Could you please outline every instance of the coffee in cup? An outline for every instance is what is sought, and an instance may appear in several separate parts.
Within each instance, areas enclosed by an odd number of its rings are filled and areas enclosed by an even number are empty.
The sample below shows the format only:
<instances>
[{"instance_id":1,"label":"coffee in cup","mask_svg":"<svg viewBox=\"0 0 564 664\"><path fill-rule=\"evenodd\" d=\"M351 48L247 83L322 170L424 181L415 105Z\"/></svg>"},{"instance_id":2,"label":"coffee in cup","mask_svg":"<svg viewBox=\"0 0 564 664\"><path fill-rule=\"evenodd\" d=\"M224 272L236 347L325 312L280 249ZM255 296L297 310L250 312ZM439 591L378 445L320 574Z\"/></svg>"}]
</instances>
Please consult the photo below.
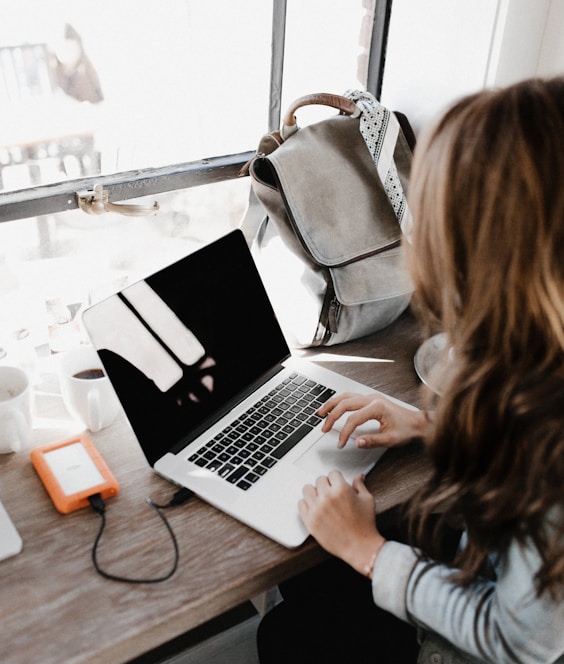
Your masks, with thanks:
<instances>
[{"instance_id":1,"label":"coffee in cup","mask_svg":"<svg viewBox=\"0 0 564 664\"><path fill-rule=\"evenodd\" d=\"M103 370L98 368L92 368L90 369L86 369L79 371L72 377L84 380L90 380L95 379L102 378L106 375Z\"/></svg>"},{"instance_id":2,"label":"coffee in cup","mask_svg":"<svg viewBox=\"0 0 564 664\"><path fill-rule=\"evenodd\" d=\"M71 415L82 422L90 431L96 432L110 425L114 420L120 408L118 399L109 380L104 371L95 349L91 346L81 346L61 353L59 371L61 391L64 402Z\"/></svg>"}]
</instances>

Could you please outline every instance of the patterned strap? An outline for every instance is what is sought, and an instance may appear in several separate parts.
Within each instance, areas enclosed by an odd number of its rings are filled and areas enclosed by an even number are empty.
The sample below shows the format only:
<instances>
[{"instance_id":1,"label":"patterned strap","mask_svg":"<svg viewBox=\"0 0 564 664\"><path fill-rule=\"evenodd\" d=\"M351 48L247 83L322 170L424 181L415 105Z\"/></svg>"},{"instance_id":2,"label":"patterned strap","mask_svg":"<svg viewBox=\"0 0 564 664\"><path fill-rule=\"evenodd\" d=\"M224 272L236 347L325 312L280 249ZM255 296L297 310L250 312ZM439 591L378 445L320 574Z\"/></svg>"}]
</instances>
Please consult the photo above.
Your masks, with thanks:
<instances>
[{"instance_id":1,"label":"patterned strap","mask_svg":"<svg viewBox=\"0 0 564 664\"><path fill-rule=\"evenodd\" d=\"M394 210L403 233L409 234L412 222L405 192L401 183L394 160L394 152L400 129L399 123L395 115L379 103L373 95L367 92L356 90L349 90L344 93L344 96L353 100L362 112L360 118L360 131L374 161L378 174Z\"/></svg>"}]
</instances>

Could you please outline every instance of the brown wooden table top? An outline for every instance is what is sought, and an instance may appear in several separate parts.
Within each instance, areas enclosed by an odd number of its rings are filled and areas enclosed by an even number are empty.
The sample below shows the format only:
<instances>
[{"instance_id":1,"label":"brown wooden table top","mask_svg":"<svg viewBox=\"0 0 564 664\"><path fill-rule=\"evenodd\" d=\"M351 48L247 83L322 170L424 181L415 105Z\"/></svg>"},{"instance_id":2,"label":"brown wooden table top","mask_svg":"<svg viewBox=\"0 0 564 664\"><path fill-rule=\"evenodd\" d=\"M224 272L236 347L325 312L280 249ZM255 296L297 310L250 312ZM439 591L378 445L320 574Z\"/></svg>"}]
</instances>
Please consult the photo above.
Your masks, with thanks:
<instances>
[{"instance_id":1,"label":"brown wooden table top","mask_svg":"<svg viewBox=\"0 0 564 664\"><path fill-rule=\"evenodd\" d=\"M165 513L179 541L180 561L176 574L166 582L146 585L132 585L105 580L92 567L91 549L99 527L99 516L88 508L63 516L54 509L26 454L0 455L0 498L24 540L23 552L0 563L0 614L2 663L42 662L124 662L154 648L257 595L323 559L325 554L311 538L298 550L288 550L196 498ZM145 502L149 495L157 502L166 502L177 489L151 471L124 416L111 426L91 437L120 483L121 493L107 502L107 524L99 553L99 563L116 575L151 577L167 572L172 560L172 546L162 523ZM306 356L322 365L410 403L419 405L419 384L412 361L420 341L418 328L409 311L390 327L369 337L336 347L305 351ZM417 445L388 451L368 477L368 484L376 496L379 512L407 499L429 471ZM37 385L34 445L60 440L77 432L76 426L68 419L52 377Z\"/></svg>"}]
</instances>

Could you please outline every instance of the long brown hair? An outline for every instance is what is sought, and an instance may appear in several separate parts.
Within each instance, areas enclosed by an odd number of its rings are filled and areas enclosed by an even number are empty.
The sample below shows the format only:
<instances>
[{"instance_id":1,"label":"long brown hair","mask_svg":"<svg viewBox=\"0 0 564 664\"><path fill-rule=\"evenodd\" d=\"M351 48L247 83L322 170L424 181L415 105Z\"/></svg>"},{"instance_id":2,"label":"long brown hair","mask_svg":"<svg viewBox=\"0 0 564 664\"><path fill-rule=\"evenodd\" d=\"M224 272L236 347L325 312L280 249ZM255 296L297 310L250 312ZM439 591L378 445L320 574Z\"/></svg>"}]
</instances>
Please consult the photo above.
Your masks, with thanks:
<instances>
[{"instance_id":1,"label":"long brown hair","mask_svg":"<svg viewBox=\"0 0 564 664\"><path fill-rule=\"evenodd\" d=\"M480 576L490 552L504 553L511 538L524 543L530 538L537 548L542 562L536 578L537 592L564 592L564 78L547 80L531 79L502 90L481 92L457 102L417 145L409 194L414 220L410 243L406 248L418 305L429 330L445 330L451 351L439 397L433 400L434 415L426 446L435 468L431 480L415 498L411 510L418 539L428 532L431 512L443 512L438 528L455 516L462 518L468 534L468 545L455 561L458 581L466 585Z\"/></svg>"}]
</instances>

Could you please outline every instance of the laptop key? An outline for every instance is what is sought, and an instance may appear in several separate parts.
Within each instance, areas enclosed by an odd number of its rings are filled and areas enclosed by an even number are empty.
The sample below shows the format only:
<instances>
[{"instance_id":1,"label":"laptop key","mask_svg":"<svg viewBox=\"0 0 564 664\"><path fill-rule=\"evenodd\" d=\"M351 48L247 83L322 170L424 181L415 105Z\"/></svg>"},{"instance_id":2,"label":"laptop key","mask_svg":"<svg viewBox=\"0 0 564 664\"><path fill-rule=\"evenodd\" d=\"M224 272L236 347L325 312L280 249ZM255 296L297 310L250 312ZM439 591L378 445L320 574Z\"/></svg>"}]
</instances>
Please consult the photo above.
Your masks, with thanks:
<instances>
[{"instance_id":1,"label":"laptop key","mask_svg":"<svg viewBox=\"0 0 564 664\"><path fill-rule=\"evenodd\" d=\"M233 484L235 484L244 477L244 476L250 469L244 466L240 466L237 468L226 477L227 481ZM224 475L221 476L225 477Z\"/></svg>"},{"instance_id":2,"label":"laptop key","mask_svg":"<svg viewBox=\"0 0 564 664\"><path fill-rule=\"evenodd\" d=\"M280 459L288 452L304 437L314 428L306 424L302 424L299 428L277 447L271 452L271 456L275 457L276 459Z\"/></svg>"},{"instance_id":3,"label":"laptop key","mask_svg":"<svg viewBox=\"0 0 564 664\"><path fill-rule=\"evenodd\" d=\"M216 472L221 468L222 464L222 462L218 460L220 459L215 459L215 460L207 464L207 469L213 472Z\"/></svg>"},{"instance_id":4,"label":"laptop key","mask_svg":"<svg viewBox=\"0 0 564 664\"><path fill-rule=\"evenodd\" d=\"M230 464L225 464L225 465L221 467L218 471L218 473L221 477L226 478L231 474L234 469L234 466Z\"/></svg>"},{"instance_id":5,"label":"laptop key","mask_svg":"<svg viewBox=\"0 0 564 664\"><path fill-rule=\"evenodd\" d=\"M325 389L322 393L318 395L317 399L323 402L323 403L328 400L335 394L335 390L329 388L325 388Z\"/></svg>"}]
</instances>

